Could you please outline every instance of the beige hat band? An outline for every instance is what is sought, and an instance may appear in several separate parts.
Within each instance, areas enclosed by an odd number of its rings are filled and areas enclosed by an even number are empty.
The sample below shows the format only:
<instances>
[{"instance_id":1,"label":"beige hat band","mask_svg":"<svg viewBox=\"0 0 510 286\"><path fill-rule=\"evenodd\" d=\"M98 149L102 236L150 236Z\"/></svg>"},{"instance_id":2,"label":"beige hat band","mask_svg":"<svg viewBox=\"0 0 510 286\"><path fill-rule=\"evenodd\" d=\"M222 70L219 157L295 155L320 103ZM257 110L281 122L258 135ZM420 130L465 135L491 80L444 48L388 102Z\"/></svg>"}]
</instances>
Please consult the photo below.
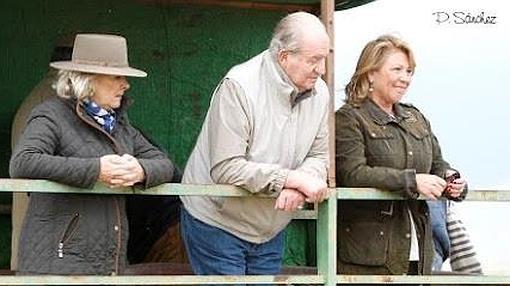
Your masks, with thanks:
<instances>
[{"instance_id":1,"label":"beige hat band","mask_svg":"<svg viewBox=\"0 0 510 286\"><path fill-rule=\"evenodd\" d=\"M107 67L117 67L121 68L130 66L128 64L120 63L109 62L101 61L83 60L77 59L73 59L72 62L78 64L93 65Z\"/></svg>"}]
</instances>

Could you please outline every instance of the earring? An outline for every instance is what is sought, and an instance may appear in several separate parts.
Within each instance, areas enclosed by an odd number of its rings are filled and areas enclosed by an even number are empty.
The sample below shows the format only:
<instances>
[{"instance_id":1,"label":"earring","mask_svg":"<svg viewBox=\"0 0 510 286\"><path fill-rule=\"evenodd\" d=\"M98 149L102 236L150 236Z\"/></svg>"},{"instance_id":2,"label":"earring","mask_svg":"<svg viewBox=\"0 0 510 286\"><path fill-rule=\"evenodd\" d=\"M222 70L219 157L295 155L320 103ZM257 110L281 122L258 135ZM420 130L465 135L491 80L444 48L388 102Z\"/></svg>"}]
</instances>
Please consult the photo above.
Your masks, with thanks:
<instances>
[{"instance_id":1,"label":"earring","mask_svg":"<svg viewBox=\"0 0 510 286\"><path fill-rule=\"evenodd\" d=\"M374 83L373 80L369 80L369 85L368 92L370 93L374 91L373 84Z\"/></svg>"}]
</instances>

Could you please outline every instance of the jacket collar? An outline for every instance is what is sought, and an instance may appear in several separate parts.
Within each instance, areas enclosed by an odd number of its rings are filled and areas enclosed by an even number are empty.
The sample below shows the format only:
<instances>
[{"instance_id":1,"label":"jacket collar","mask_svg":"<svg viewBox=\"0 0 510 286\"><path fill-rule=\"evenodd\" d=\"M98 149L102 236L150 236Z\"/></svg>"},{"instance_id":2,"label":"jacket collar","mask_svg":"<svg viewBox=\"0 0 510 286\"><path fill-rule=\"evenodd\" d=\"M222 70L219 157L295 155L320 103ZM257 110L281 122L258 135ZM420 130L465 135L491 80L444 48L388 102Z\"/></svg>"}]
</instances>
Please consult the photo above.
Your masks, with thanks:
<instances>
[{"instance_id":1,"label":"jacket collar","mask_svg":"<svg viewBox=\"0 0 510 286\"><path fill-rule=\"evenodd\" d=\"M134 100L128 96L124 95L121 101L121 104L119 108L115 109L114 110L117 115L117 118L119 122L124 120L127 112L127 109L133 104ZM83 104L76 99L74 98L70 98L72 99L64 100L73 106L77 110L81 111L82 115L86 114L84 110Z\"/></svg>"},{"instance_id":2,"label":"jacket collar","mask_svg":"<svg viewBox=\"0 0 510 286\"><path fill-rule=\"evenodd\" d=\"M107 132L94 120L87 114L82 103L74 98L66 100L67 103L74 107L77 116L87 124L101 132L110 140L117 154L122 154L127 152L125 150L114 137L113 133L115 133L115 130L111 135ZM126 110L132 103L134 101L127 96L125 94L122 99L121 104L119 108L115 109L117 116L118 123L127 122Z\"/></svg>"},{"instance_id":3,"label":"jacket collar","mask_svg":"<svg viewBox=\"0 0 510 286\"><path fill-rule=\"evenodd\" d=\"M276 60L272 56L268 50L266 50L264 56L264 60L267 64L267 71L270 77L274 79L275 84L278 90L277 94L282 97L290 103L291 107L295 106L296 104L305 99L316 94L316 89L308 90L303 92L299 92L298 88L294 84Z\"/></svg>"},{"instance_id":4,"label":"jacket collar","mask_svg":"<svg viewBox=\"0 0 510 286\"><path fill-rule=\"evenodd\" d=\"M390 122L394 122L398 123L403 120L409 117L411 115L405 111L399 103L396 103L392 106L395 113L395 116L389 114L384 111L372 100L369 98L364 101L362 108L366 110L375 123L382 125L386 125L390 123Z\"/></svg>"}]
</instances>

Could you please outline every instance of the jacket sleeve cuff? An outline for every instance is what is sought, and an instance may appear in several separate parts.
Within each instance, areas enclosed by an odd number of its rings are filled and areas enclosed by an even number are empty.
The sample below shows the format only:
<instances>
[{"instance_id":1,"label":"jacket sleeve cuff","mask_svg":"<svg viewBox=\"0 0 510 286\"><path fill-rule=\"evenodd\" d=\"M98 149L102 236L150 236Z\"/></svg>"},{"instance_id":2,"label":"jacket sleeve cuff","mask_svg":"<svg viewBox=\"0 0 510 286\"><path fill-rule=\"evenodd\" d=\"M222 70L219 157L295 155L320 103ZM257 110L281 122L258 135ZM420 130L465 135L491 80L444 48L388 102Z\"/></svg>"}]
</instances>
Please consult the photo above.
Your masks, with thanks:
<instances>
[{"instance_id":1,"label":"jacket sleeve cuff","mask_svg":"<svg viewBox=\"0 0 510 286\"><path fill-rule=\"evenodd\" d=\"M416 170L412 169L405 169L403 174L404 180L403 196L410 199L416 199L420 196L419 195L417 188L416 175Z\"/></svg>"},{"instance_id":2,"label":"jacket sleeve cuff","mask_svg":"<svg viewBox=\"0 0 510 286\"><path fill-rule=\"evenodd\" d=\"M273 175L274 176L270 183L269 188L269 194L275 197L277 197L283 189L285 185L288 175L290 171L289 169L281 169L274 172Z\"/></svg>"},{"instance_id":3,"label":"jacket sleeve cuff","mask_svg":"<svg viewBox=\"0 0 510 286\"><path fill-rule=\"evenodd\" d=\"M141 185L145 188L149 188L165 183L171 182L174 175L175 169L174 165L170 160L164 159L151 159L141 158L137 159L143 170L144 174L144 180L138 184Z\"/></svg>"}]
</instances>

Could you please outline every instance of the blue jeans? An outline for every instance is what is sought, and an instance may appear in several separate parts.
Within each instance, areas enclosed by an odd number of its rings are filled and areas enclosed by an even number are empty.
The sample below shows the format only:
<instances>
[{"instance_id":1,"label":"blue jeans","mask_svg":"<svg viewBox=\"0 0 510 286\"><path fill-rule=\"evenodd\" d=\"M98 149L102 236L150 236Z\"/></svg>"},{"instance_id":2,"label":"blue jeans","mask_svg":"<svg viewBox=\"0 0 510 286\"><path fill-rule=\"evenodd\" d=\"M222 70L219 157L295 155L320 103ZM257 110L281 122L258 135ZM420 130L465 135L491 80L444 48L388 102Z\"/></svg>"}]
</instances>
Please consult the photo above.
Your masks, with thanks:
<instances>
[{"instance_id":1,"label":"blue jeans","mask_svg":"<svg viewBox=\"0 0 510 286\"><path fill-rule=\"evenodd\" d=\"M281 267L283 253L284 237L283 231L267 242L259 244L249 242L241 239L223 230L205 223L195 218L183 208L181 210L181 230L190 263L194 273L200 275L274 275L279 274Z\"/></svg>"},{"instance_id":2,"label":"blue jeans","mask_svg":"<svg viewBox=\"0 0 510 286\"><path fill-rule=\"evenodd\" d=\"M447 206L447 201L443 200L439 200L435 201L427 201L429 209L434 245L435 249L434 258L432 266L432 271L440 271L443 263L449 256L450 246L450 241L448 235L446 224Z\"/></svg>"}]
</instances>

